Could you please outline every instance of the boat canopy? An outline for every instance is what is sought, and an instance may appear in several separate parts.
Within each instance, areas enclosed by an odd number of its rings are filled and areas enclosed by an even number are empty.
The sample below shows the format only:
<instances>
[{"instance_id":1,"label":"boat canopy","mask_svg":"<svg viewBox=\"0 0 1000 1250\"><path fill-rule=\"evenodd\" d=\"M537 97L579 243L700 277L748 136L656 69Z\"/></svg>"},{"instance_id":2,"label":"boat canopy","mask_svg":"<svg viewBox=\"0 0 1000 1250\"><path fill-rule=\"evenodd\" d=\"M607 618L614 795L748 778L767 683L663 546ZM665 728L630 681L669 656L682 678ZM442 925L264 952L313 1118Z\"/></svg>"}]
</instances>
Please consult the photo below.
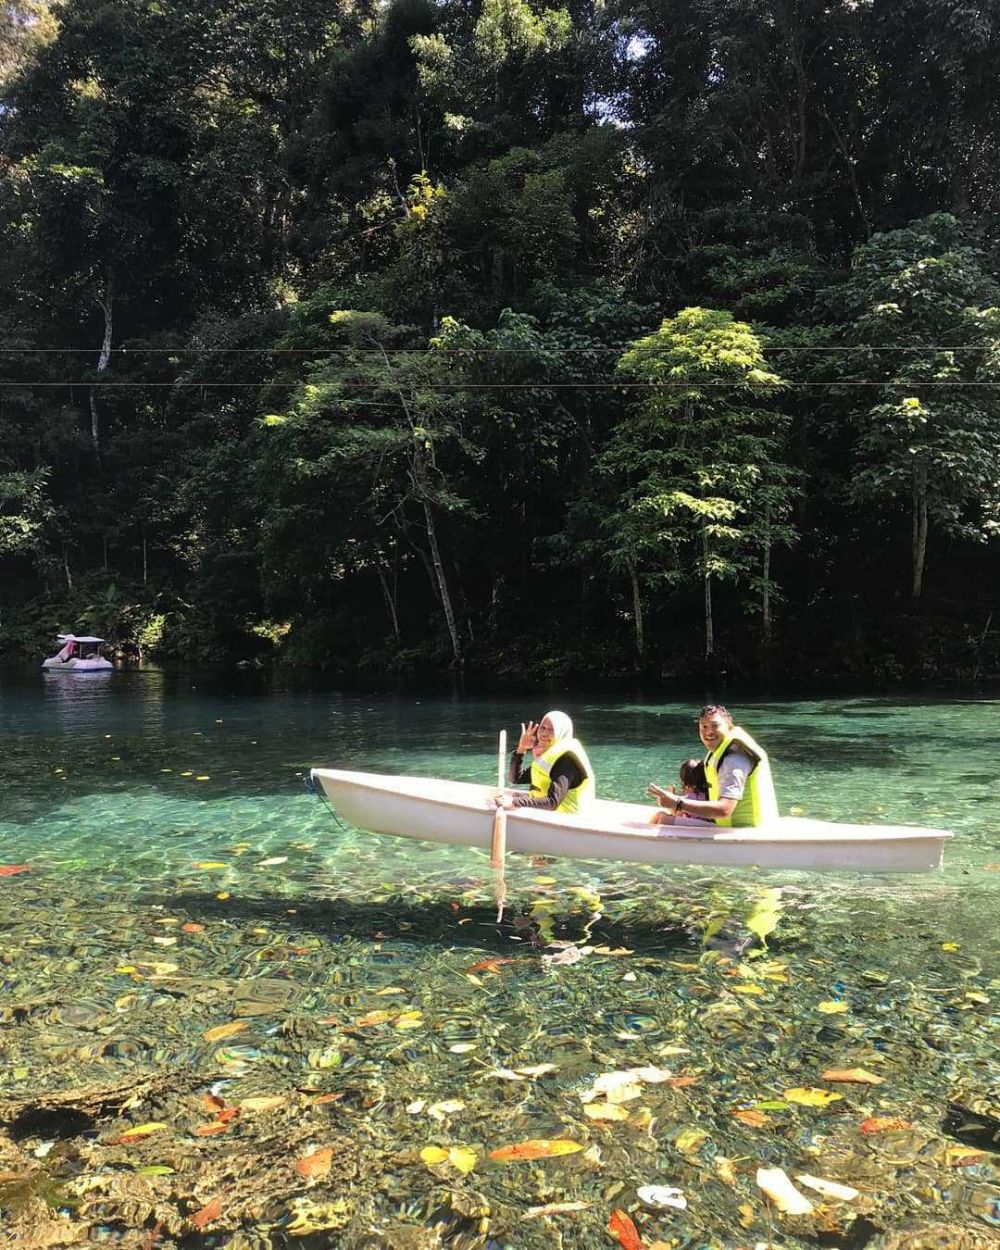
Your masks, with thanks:
<instances>
[{"instance_id":1,"label":"boat canopy","mask_svg":"<svg viewBox=\"0 0 1000 1250\"><path fill-rule=\"evenodd\" d=\"M58 634L57 639L61 642L98 643L105 641L103 638L92 636L80 636L70 633L68 634Z\"/></svg>"}]
</instances>

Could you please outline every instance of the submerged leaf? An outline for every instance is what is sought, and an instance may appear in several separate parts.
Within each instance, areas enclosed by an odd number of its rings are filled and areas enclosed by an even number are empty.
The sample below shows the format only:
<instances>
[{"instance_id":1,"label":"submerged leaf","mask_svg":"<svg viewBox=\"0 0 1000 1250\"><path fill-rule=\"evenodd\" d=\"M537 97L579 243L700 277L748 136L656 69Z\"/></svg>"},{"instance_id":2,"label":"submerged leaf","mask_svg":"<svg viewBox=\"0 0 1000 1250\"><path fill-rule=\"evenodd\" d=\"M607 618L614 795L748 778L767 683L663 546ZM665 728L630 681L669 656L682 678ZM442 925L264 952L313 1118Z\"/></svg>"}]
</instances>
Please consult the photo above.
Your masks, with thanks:
<instances>
[{"instance_id":1,"label":"submerged leaf","mask_svg":"<svg viewBox=\"0 0 1000 1250\"><path fill-rule=\"evenodd\" d=\"M619 1104L607 1102L593 1102L584 1106L584 1113L591 1119L603 1121L626 1121L630 1117L627 1109Z\"/></svg>"},{"instance_id":2,"label":"submerged leaf","mask_svg":"<svg viewBox=\"0 0 1000 1250\"><path fill-rule=\"evenodd\" d=\"M624 1250L644 1250L643 1243L631 1218L623 1211L619 1209L613 1209L609 1220L608 1229L618 1240Z\"/></svg>"},{"instance_id":3,"label":"submerged leaf","mask_svg":"<svg viewBox=\"0 0 1000 1250\"><path fill-rule=\"evenodd\" d=\"M588 1209L592 1205L588 1202L574 1202L557 1202L528 1208L524 1213L524 1218L531 1219Z\"/></svg>"},{"instance_id":4,"label":"submerged leaf","mask_svg":"<svg viewBox=\"0 0 1000 1250\"><path fill-rule=\"evenodd\" d=\"M445 1162L449 1156L448 1150L438 1146L426 1146L420 1150L420 1157L424 1163L430 1166L435 1166Z\"/></svg>"},{"instance_id":5,"label":"submerged leaf","mask_svg":"<svg viewBox=\"0 0 1000 1250\"><path fill-rule=\"evenodd\" d=\"M211 1042L235 1035L249 1028L247 1020L236 1020L227 1024L213 1027L207 1030L203 1035L205 1042Z\"/></svg>"},{"instance_id":6,"label":"submerged leaf","mask_svg":"<svg viewBox=\"0 0 1000 1250\"><path fill-rule=\"evenodd\" d=\"M842 1014L848 1012L849 1007L846 1002L834 1000L828 1000L818 1003L816 1009L823 1014Z\"/></svg>"},{"instance_id":7,"label":"submerged leaf","mask_svg":"<svg viewBox=\"0 0 1000 1250\"><path fill-rule=\"evenodd\" d=\"M200 1231L209 1224L219 1219L223 1211L221 1198L215 1197L195 1214L190 1217L190 1222L193 1227Z\"/></svg>"},{"instance_id":8,"label":"submerged leaf","mask_svg":"<svg viewBox=\"0 0 1000 1250\"><path fill-rule=\"evenodd\" d=\"M816 1191L825 1197L841 1201L850 1201L860 1196L860 1191L846 1185L808 1174L797 1174L795 1179L801 1184Z\"/></svg>"},{"instance_id":9,"label":"submerged leaf","mask_svg":"<svg viewBox=\"0 0 1000 1250\"><path fill-rule=\"evenodd\" d=\"M860 1123L860 1131L867 1136L885 1132L907 1130L913 1127L912 1123L902 1118L873 1116L866 1119Z\"/></svg>"},{"instance_id":10,"label":"submerged leaf","mask_svg":"<svg viewBox=\"0 0 1000 1250\"><path fill-rule=\"evenodd\" d=\"M822 1079L832 1082L853 1083L861 1083L875 1085L883 1084L885 1079L862 1068L826 1070L822 1074Z\"/></svg>"},{"instance_id":11,"label":"submerged leaf","mask_svg":"<svg viewBox=\"0 0 1000 1250\"><path fill-rule=\"evenodd\" d=\"M326 1177L330 1172L332 1165L332 1147L327 1146L318 1148L297 1160L295 1166L296 1170L301 1176L314 1179Z\"/></svg>"},{"instance_id":12,"label":"submerged leaf","mask_svg":"<svg viewBox=\"0 0 1000 1250\"><path fill-rule=\"evenodd\" d=\"M812 1087L798 1087L784 1091L784 1096L789 1102L811 1106L825 1106L834 1101L842 1099L843 1095L830 1091Z\"/></svg>"},{"instance_id":13,"label":"submerged leaf","mask_svg":"<svg viewBox=\"0 0 1000 1250\"><path fill-rule=\"evenodd\" d=\"M781 1213L794 1215L811 1213L814 1209L811 1202L795 1188L787 1174L780 1168L758 1168L756 1176L757 1185Z\"/></svg>"},{"instance_id":14,"label":"submerged leaf","mask_svg":"<svg viewBox=\"0 0 1000 1250\"><path fill-rule=\"evenodd\" d=\"M584 1149L581 1144L569 1139L529 1139L519 1143L497 1148L489 1152L489 1158L498 1161L523 1161L555 1157L575 1153Z\"/></svg>"}]
</instances>

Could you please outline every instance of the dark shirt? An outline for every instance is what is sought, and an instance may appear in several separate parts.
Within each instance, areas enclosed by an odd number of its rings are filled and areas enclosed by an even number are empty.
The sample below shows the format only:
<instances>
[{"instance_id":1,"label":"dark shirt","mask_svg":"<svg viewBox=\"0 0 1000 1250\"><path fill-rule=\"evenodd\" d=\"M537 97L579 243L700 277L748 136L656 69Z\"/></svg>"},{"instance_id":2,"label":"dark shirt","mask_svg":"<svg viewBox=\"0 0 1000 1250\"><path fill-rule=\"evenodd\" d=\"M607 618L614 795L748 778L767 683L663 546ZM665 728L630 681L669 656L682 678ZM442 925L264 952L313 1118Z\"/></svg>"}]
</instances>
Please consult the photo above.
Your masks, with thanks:
<instances>
[{"instance_id":1,"label":"dark shirt","mask_svg":"<svg viewBox=\"0 0 1000 1250\"><path fill-rule=\"evenodd\" d=\"M582 785L587 775L577 759L571 752L566 752L553 765L550 775L550 786L547 796L539 797L528 794L516 794L512 806L548 810L555 810L565 798L568 791ZM527 768L521 769L521 755L515 747L511 760L508 779L514 784L530 783L531 772L530 763Z\"/></svg>"}]
</instances>

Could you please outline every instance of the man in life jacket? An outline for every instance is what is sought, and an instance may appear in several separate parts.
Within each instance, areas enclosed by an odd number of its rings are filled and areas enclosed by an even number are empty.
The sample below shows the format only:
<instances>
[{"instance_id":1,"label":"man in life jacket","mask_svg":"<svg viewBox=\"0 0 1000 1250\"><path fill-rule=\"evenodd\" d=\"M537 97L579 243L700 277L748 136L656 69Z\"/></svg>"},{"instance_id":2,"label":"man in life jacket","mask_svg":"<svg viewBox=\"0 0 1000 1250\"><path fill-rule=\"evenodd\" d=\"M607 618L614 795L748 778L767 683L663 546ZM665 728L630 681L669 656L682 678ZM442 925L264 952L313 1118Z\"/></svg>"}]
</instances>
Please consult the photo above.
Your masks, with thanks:
<instances>
[{"instance_id":1,"label":"man in life jacket","mask_svg":"<svg viewBox=\"0 0 1000 1250\"><path fill-rule=\"evenodd\" d=\"M706 749L704 764L709 797L703 800L678 795L657 786L650 786L649 791L670 815L681 812L687 817L720 827L761 826L778 819L778 807L767 754L746 731L734 724L732 716L723 705L713 704L700 709L698 721L699 736Z\"/></svg>"},{"instance_id":2,"label":"man in life jacket","mask_svg":"<svg viewBox=\"0 0 1000 1250\"><path fill-rule=\"evenodd\" d=\"M498 796L497 802L507 807L522 807L576 814L585 811L594 796L595 788L594 772L583 746L574 736L571 717L560 711L553 711L546 714L537 725L530 721L521 727L521 735L510 760L509 779L512 784L530 783L530 792ZM531 757L528 767L522 767L523 756L530 751Z\"/></svg>"}]
</instances>

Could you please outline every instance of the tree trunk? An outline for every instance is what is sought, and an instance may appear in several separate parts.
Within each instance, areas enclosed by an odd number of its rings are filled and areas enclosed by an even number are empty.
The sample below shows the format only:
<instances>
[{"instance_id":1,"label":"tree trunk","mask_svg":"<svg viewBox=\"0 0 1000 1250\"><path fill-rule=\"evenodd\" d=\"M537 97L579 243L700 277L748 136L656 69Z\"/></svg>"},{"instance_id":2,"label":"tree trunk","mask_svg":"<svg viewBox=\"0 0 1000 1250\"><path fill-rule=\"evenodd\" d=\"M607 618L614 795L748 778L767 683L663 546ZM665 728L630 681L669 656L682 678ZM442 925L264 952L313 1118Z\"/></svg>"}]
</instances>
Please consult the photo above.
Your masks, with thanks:
<instances>
[{"instance_id":1,"label":"tree trunk","mask_svg":"<svg viewBox=\"0 0 1000 1250\"><path fill-rule=\"evenodd\" d=\"M920 598L922 594L925 565L928 529L927 482L927 469L925 464L921 463L914 466L912 483L913 495L911 553L912 575L911 594L913 598Z\"/></svg>"},{"instance_id":2,"label":"tree trunk","mask_svg":"<svg viewBox=\"0 0 1000 1250\"><path fill-rule=\"evenodd\" d=\"M635 643L637 657L640 664L645 662L644 621L639 579L636 564L631 558L627 563L632 593Z\"/></svg>"},{"instance_id":3,"label":"tree trunk","mask_svg":"<svg viewBox=\"0 0 1000 1250\"><path fill-rule=\"evenodd\" d=\"M704 587L705 652L706 665L711 667L714 657L714 628L712 610L712 600L711 577L709 569L709 540L707 529L703 527L702 534L702 548Z\"/></svg>"},{"instance_id":4,"label":"tree trunk","mask_svg":"<svg viewBox=\"0 0 1000 1250\"><path fill-rule=\"evenodd\" d=\"M380 584L390 618L393 636L398 647L401 643L401 634L396 603L394 596L390 588L382 566L377 566L377 572Z\"/></svg>"},{"instance_id":5,"label":"tree trunk","mask_svg":"<svg viewBox=\"0 0 1000 1250\"><path fill-rule=\"evenodd\" d=\"M68 557L68 548L64 543L63 548L63 566L68 590L72 591L73 587L73 582Z\"/></svg>"},{"instance_id":6,"label":"tree trunk","mask_svg":"<svg viewBox=\"0 0 1000 1250\"><path fill-rule=\"evenodd\" d=\"M144 530L141 537L142 561L142 583L146 584L148 577L148 557L147 538Z\"/></svg>"},{"instance_id":7,"label":"tree trunk","mask_svg":"<svg viewBox=\"0 0 1000 1250\"><path fill-rule=\"evenodd\" d=\"M770 587L771 544L770 515L770 502L766 502L764 510L764 537L762 579L763 583L762 592L762 634L765 647L770 647L772 630Z\"/></svg>"},{"instance_id":8,"label":"tree trunk","mask_svg":"<svg viewBox=\"0 0 1000 1250\"><path fill-rule=\"evenodd\" d=\"M97 365L98 374L107 370L111 356L113 336L113 301L112 282L109 274L106 280L104 296L97 301L104 315L104 329L102 345ZM96 396L96 388L91 386L90 393L91 431L92 445L99 466L101 458L101 444L100 413Z\"/></svg>"},{"instance_id":9,"label":"tree trunk","mask_svg":"<svg viewBox=\"0 0 1000 1250\"><path fill-rule=\"evenodd\" d=\"M432 509L428 500L423 497L422 502L433 566L439 593L452 645L454 662L460 669L464 663L459 636L447 581L438 543Z\"/></svg>"}]
</instances>

